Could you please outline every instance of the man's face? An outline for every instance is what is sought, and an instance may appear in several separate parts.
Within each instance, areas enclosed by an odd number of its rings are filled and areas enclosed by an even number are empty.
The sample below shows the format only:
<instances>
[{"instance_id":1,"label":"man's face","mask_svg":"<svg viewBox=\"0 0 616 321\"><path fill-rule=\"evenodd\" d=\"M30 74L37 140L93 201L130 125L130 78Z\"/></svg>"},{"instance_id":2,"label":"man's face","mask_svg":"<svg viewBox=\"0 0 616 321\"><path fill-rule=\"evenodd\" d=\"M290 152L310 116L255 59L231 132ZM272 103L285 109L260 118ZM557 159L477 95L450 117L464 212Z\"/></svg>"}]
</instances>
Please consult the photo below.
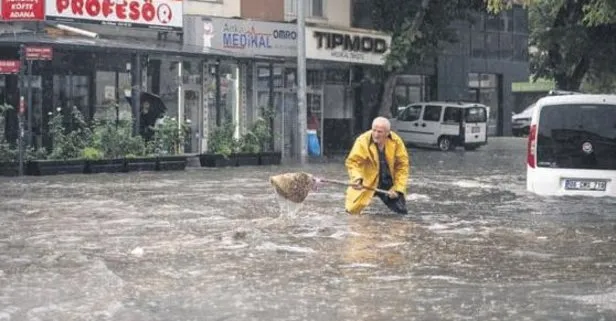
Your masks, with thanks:
<instances>
[{"instance_id":1,"label":"man's face","mask_svg":"<svg viewBox=\"0 0 616 321\"><path fill-rule=\"evenodd\" d=\"M388 135L389 135L389 131L387 127L385 125L376 123L372 127L372 137L375 143L379 144L384 142Z\"/></svg>"}]
</instances>

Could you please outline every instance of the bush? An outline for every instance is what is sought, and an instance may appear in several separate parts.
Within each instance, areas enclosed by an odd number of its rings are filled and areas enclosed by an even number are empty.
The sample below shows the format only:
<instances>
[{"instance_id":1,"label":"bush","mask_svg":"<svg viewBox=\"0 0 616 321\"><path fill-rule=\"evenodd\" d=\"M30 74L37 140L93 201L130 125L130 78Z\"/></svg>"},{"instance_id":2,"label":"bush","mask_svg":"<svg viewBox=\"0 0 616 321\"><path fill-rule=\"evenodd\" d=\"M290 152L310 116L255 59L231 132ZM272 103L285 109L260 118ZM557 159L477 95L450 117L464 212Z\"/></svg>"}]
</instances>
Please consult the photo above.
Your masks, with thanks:
<instances>
[{"instance_id":1,"label":"bush","mask_svg":"<svg viewBox=\"0 0 616 321\"><path fill-rule=\"evenodd\" d=\"M146 145L144 140L140 135L134 136L132 134L132 125L130 121L119 121L117 125L112 122L104 121L99 123L95 126L94 131L93 140L91 146L101 152L104 158L122 158L128 155L142 156L146 154Z\"/></svg>"},{"instance_id":2,"label":"bush","mask_svg":"<svg viewBox=\"0 0 616 321\"><path fill-rule=\"evenodd\" d=\"M185 123L181 124L181 128L178 128L178 123L176 119L165 116L157 123L153 129L154 132L152 140L148 144L148 152L158 155L174 155L178 153L180 149L187 141L189 130L189 126Z\"/></svg>"}]
</instances>

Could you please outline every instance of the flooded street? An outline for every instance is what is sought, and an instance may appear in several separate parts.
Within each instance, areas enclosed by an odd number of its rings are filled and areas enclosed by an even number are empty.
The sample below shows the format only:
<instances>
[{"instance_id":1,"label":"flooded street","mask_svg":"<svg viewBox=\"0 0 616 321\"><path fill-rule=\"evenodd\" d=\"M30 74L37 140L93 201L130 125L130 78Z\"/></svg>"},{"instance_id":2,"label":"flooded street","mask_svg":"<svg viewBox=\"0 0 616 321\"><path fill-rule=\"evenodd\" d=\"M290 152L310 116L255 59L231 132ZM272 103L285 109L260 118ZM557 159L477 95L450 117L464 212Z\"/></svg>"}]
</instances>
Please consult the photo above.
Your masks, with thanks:
<instances>
[{"instance_id":1,"label":"flooded street","mask_svg":"<svg viewBox=\"0 0 616 321\"><path fill-rule=\"evenodd\" d=\"M525 187L525 139L493 138L489 145L474 152L443 152L411 149L411 176L407 198L410 216L393 216L376 197L364 216L351 216L344 213L344 188L329 184L310 194L300 209L277 199L268 181L270 175L302 169L294 167L243 167L227 169L189 168L183 172L76 175L0 179L0 320L458 320L616 320L616 199L543 198L527 194ZM348 179L341 159L325 164L312 164L302 170L318 175L338 179Z\"/></svg>"}]
</instances>

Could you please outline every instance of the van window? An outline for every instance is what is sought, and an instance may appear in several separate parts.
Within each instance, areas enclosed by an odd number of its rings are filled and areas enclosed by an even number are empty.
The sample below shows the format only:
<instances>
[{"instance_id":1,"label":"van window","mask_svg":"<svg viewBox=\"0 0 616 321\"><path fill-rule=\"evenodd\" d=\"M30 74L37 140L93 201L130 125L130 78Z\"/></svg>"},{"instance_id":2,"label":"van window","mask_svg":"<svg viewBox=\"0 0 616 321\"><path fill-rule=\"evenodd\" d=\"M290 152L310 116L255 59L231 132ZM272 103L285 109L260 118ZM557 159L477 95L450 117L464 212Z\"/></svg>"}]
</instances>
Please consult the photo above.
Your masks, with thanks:
<instances>
[{"instance_id":1,"label":"van window","mask_svg":"<svg viewBox=\"0 0 616 321\"><path fill-rule=\"evenodd\" d=\"M616 105L568 104L569 105L546 106L541 109L537 136L537 167L543 167L586 169L595 169L616 170Z\"/></svg>"},{"instance_id":2,"label":"van window","mask_svg":"<svg viewBox=\"0 0 616 321\"><path fill-rule=\"evenodd\" d=\"M466 108L465 113L465 121L468 123L475 123L486 122L487 120L487 115L486 108L482 107L469 107L471 108Z\"/></svg>"},{"instance_id":3,"label":"van window","mask_svg":"<svg viewBox=\"0 0 616 321\"><path fill-rule=\"evenodd\" d=\"M410 106L403 111L398 118L401 121L414 121L418 120L421 112L421 105L412 105L414 106Z\"/></svg>"},{"instance_id":4,"label":"van window","mask_svg":"<svg viewBox=\"0 0 616 321\"><path fill-rule=\"evenodd\" d=\"M456 123L460 123L461 117L461 108L457 107L446 107L445 110L444 115L443 122Z\"/></svg>"},{"instance_id":5,"label":"van window","mask_svg":"<svg viewBox=\"0 0 616 321\"><path fill-rule=\"evenodd\" d=\"M425 121L440 121L441 117L441 113L442 107L440 106L432 105L428 105L425 107L423 119Z\"/></svg>"}]
</instances>

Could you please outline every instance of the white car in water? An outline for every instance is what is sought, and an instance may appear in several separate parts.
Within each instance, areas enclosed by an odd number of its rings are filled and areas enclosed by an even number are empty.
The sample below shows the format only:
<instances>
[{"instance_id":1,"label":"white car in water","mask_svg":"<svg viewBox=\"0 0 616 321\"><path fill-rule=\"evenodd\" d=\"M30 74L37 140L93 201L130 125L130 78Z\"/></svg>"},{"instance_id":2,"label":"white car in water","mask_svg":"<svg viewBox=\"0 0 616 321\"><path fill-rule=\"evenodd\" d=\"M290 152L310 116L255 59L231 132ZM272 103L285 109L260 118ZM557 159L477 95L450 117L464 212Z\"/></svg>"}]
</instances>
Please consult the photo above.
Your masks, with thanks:
<instances>
[{"instance_id":1,"label":"white car in water","mask_svg":"<svg viewBox=\"0 0 616 321\"><path fill-rule=\"evenodd\" d=\"M532 116L528 139L527 162L527 191L542 195L616 196L616 95L571 94L545 97L537 101Z\"/></svg>"},{"instance_id":2,"label":"white car in water","mask_svg":"<svg viewBox=\"0 0 616 321\"><path fill-rule=\"evenodd\" d=\"M523 136L528 135L530 127L531 119L533 111L535 104L532 104L526 108L521 112L512 116L512 132L513 136Z\"/></svg>"},{"instance_id":3,"label":"white car in water","mask_svg":"<svg viewBox=\"0 0 616 321\"><path fill-rule=\"evenodd\" d=\"M451 150L458 146L462 146L467 150L474 150L483 145L487 144L488 138L487 133L488 129L489 107L477 103L455 102L440 102L420 102L409 105L392 120L392 128L406 143L419 146L436 147L443 151Z\"/></svg>"}]
</instances>

